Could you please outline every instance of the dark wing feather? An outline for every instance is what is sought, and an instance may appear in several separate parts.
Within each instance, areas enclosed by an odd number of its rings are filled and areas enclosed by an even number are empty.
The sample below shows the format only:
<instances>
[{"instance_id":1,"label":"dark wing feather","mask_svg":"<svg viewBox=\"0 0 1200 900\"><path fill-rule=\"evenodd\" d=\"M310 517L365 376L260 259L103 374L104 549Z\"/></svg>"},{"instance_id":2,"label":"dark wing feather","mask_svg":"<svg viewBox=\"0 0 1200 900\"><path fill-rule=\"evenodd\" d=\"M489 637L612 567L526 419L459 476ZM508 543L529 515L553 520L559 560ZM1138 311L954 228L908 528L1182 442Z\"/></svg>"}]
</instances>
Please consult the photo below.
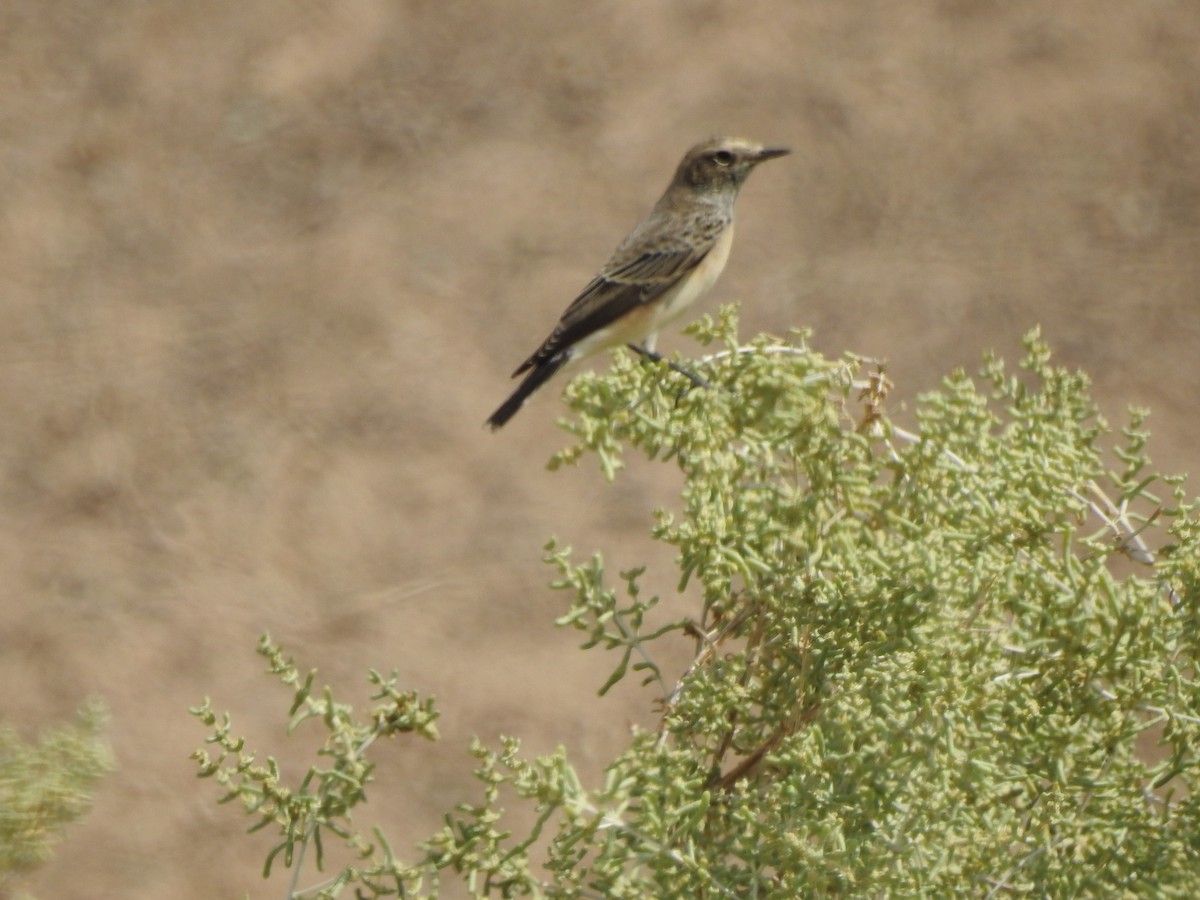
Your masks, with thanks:
<instances>
[{"instance_id":1,"label":"dark wing feather","mask_svg":"<svg viewBox=\"0 0 1200 900\"><path fill-rule=\"evenodd\" d=\"M602 277L612 281L650 283L668 280L673 283L679 276L699 262L708 250L707 246L699 253L692 247L685 243L671 248L644 253L618 266L600 273Z\"/></svg>"},{"instance_id":2,"label":"dark wing feather","mask_svg":"<svg viewBox=\"0 0 1200 900\"><path fill-rule=\"evenodd\" d=\"M514 377L554 356L584 337L609 325L633 309L650 302L675 285L680 278L700 262L711 248L711 241L698 248L682 242L672 247L647 252L614 266L612 260L602 273L592 280L568 307L555 329L537 351L514 372Z\"/></svg>"}]
</instances>

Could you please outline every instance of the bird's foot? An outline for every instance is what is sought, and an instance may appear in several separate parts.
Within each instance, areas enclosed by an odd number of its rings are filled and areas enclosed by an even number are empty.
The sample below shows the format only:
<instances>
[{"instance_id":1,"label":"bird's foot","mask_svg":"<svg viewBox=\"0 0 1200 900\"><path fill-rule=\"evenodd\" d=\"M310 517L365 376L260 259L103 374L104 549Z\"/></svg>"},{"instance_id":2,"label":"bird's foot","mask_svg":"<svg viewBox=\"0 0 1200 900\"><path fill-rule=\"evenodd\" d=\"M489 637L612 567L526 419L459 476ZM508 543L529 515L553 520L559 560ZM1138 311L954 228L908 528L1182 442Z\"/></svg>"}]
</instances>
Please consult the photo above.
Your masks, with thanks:
<instances>
[{"instance_id":1,"label":"bird's foot","mask_svg":"<svg viewBox=\"0 0 1200 900\"><path fill-rule=\"evenodd\" d=\"M627 347L652 362L665 362L671 370L688 378L695 386L707 389L713 386L702 377L670 360L665 359L661 354L636 344L630 343Z\"/></svg>"}]
</instances>

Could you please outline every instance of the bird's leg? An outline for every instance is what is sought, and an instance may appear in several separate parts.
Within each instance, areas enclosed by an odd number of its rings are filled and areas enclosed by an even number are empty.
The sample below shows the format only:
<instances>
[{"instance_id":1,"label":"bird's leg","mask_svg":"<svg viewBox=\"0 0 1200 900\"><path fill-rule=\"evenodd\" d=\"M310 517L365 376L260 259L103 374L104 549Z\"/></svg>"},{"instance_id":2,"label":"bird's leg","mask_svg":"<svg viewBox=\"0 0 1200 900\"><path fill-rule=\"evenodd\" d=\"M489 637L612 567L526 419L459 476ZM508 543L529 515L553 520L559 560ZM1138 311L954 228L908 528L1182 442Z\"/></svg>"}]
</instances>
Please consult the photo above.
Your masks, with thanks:
<instances>
[{"instance_id":1,"label":"bird's leg","mask_svg":"<svg viewBox=\"0 0 1200 900\"><path fill-rule=\"evenodd\" d=\"M671 370L688 378L696 387L711 388L711 383L687 369L665 358L653 350L637 344L629 343L627 347L652 362L665 362Z\"/></svg>"}]
</instances>

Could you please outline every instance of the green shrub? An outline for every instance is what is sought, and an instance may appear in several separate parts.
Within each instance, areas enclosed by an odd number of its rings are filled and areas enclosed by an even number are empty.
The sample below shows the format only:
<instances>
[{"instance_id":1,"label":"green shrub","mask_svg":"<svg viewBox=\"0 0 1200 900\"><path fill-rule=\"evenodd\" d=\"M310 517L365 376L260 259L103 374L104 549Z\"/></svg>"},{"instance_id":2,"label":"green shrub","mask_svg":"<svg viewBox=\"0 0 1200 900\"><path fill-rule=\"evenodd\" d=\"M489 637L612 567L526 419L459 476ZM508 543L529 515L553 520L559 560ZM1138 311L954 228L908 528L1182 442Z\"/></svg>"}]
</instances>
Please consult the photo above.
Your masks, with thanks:
<instances>
[{"instance_id":1,"label":"green shrub","mask_svg":"<svg viewBox=\"0 0 1200 900\"><path fill-rule=\"evenodd\" d=\"M99 779L113 768L112 756L105 737L107 714L103 706L93 701L80 710L78 724L61 726L48 730L34 743L24 741L13 728L0 724L0 898L12 897L20 878L48 860L67 825L83 817L91 807L93 790Z\"/></svg>"},{"instance_id":2,"label":"green shrub","mask_svg":"<svg viewBox=\"0 0 1200 900\"><path fill-rule=\"evenodd\" d=\"M584 632L587 646L615 651L611 684L634 674L662 713L657 729L636 730L599 785L582 785L566 752L526 760L512 738L494 750L475 745L482 800L448 812L445 827L400 861L381 834L357 834L350 815L371 779L363 754L373 740L406 731L433 738L434 707L372 672L380 706L358 720L327 691L321 697L269 640L260 648L295 694L293 717L325 722L329 762L287 789L273 763L260 767L207 705L195 711L214 730L215 758L199 752L200 766L280 837L267 863L282 854L297 886L304 850L328 832L348 842L362 860L298 896L334 896L351 884L367 896L434 895L447 872L457 873L476 896L635 897L972 896L1200 896L1200 808L1195 798L1199 717L1196 673L1200 522L1178 479L1154 474L1145 455L1144 413L1135 412L1117 439L1096 412L1085 376L1054 367L1036 332L1017 375L989 358L978 382L957 372L915 406L916 434L901 430L887 415L887 377L860 358L827 361L803 346L803 335L738 344L732 309L690 329L714 353L687 365L713 385L704 391L667 369L619 353L610 374L581 374L567 389L574 443L552 465L594 456L611 479L632 451L674 466L683 475L679 508L657 511L651 537L677 549L679 588L695 600L692 616L665 622L640 588L640 568L610 580L598 555L581 562L552 542L547 553L570 607L559 621ZM537 810L537 827L520 838L507 832L498 803L502 786ZM666 671L656 659L661 642L683 639L696 649L684 672Z\"/></svg>"}]
</instances>

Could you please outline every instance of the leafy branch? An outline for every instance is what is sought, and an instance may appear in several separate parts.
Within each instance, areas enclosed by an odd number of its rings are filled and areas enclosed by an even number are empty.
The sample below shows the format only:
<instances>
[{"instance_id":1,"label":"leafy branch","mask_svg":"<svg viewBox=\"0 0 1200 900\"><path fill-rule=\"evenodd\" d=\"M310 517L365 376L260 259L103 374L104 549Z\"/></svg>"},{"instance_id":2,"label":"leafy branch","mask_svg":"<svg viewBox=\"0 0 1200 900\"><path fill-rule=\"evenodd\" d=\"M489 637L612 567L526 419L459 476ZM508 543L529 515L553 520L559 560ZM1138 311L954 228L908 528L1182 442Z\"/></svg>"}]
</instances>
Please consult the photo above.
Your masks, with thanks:
<instances>
[{"instance_id":1,"label":"leafy branch","mask_svg":"<svg viewBox=\"0 0 1200 900\"><path fill-rule=\"evenodd\" d=\"M474 896L629 897L1010 895L1191 897L1200 892L1200 681L1200 518L1181 478L1155 472L1142 410L1115 434L1097 412L1086 376L1055 366L1039 334L1030 333L1017 371L989 357L977 379L956 371L915 403L909 428L893 421L892 386L881 362L852 355L830 361L808 349L804 333L738 342L734 309L689 329L712 352L685 365L713 387L700 390L668 366L617 353L611 373L579 375L566 389L573 443L551 459L551 468L594 457L606 479L616 478L634 453L672 468L680 486L676 505L654 511L649 536L675 550L678 588L693 611L674 619L642 588L645 567L629 568L610 581L599 553L580 561L554 541L544 549L568 608L557 620L616 659L601 693L634 674L660 715L654 729L634 729L598 785L584 786L564 751L527 760L515 738L470 747L483 796L446 814L445 826L400 862L382 836L356 833L350 817L371 782L366 753L375 739L411 730L433 738L434 708L372 672L378 706L361 722L263 640L273 670L294 692L292 723L321 722L329 734L320 765L289 790L272 759L260 766L207 704L197 710L221 755L196 759L280 839L269 855L298 870L311 843L319 868L325 831L345 842L361 859L318 886L289 896L333 896L350 885L365 896L434 896L452 871ZM535 825L519 835L505 825L502 804L512 798L534 810ZM684 641L692 658L671 672L663 650Z\"/></svg>"}]
</instances>

